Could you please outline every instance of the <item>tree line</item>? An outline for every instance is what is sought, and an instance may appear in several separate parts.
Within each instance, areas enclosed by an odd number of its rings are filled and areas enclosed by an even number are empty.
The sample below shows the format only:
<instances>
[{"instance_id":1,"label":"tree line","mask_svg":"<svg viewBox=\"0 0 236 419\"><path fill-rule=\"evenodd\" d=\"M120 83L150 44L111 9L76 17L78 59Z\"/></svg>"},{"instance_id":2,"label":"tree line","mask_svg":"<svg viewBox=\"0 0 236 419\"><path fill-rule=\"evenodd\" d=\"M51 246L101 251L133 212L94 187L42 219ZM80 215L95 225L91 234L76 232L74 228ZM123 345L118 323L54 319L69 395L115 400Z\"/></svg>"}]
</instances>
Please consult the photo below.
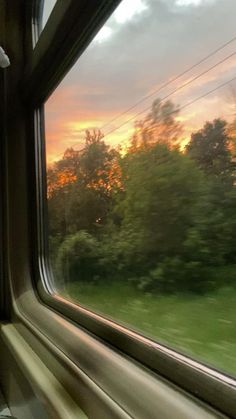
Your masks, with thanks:
<instances>
[{"instance_id":1,"label":"tree line","mask_svg":"<svg viewBox=\"0 0 236 419\"><path fill-rule=\"evenodd\" d=\"M178 121L179 109L170 101L163 103L158 99L153 102L151 110L142 120L136 121L133 134L125 153L106 144L103 134L98 130L86 130L84 145L82 151L76 151L72 148L66 150L62 158L48 168L48 205L49 223L48 227L50 252L54 273L61 282L74 281L101 283L116 281L130 281L134 286L146 291L167 293L178 292L203 292L221 285L214 274L219 266L232 265L236 263L235 247L236 241L236 200L234 146L231 125L221 118L208 122L196 132L192 133L190 140L183 151L180 147L183 126Z\"/></svg>"}]
</instances>

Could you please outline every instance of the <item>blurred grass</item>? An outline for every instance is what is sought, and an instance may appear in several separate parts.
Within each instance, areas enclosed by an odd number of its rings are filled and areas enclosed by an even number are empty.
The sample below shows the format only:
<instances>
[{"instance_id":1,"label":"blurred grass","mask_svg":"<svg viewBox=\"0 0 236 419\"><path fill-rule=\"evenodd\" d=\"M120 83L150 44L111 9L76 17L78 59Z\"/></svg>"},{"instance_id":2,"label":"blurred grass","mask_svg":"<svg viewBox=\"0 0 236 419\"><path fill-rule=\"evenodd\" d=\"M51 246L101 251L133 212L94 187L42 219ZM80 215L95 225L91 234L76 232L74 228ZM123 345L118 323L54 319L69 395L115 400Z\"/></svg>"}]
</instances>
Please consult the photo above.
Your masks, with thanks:
<instances>
[{"instance_id":1,"label":"blurred grass","mask_svg":"<svg viewBox=\"0 0 236 419\"><path fill-rule=\"evenodd\" d=\"M119 282L107 284L85 284L80 282L68 284L63 293L66 297L132 328L146 335L179 351L231 375L236 376L236 289L230 285L221 288L217 291L204 295L160 295L145 293L134 288L132 284ZM217 270L217 275L227 275L227 269ZM232 284L235 273L234 269L234 275L225 283Z\"/></svg>"}]
</instances>

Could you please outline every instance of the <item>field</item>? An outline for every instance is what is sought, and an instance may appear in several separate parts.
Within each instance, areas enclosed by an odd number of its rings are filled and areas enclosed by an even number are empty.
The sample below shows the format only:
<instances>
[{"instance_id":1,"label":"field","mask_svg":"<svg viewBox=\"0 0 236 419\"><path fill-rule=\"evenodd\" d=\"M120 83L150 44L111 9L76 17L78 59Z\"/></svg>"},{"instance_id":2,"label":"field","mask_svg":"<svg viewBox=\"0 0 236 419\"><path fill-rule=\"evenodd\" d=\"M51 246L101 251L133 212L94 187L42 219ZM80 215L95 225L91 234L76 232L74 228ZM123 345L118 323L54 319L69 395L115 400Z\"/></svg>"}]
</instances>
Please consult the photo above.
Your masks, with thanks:
<instances>
[{"instance_id":1,"label":"field","mask_svg":"<svg viewBox=\"0 0 236 419\"><path fill-rule=\"evenodd\" d=\"M79 283L72 283L63 291L64 295L97 312L101 313L165 344L229 374L236 376L236 290L232 287L226 287L205 295L156 295L142 292L136 289L131 285L120 282L115 284L85 284Z\"/></svg>"}]
</instances>

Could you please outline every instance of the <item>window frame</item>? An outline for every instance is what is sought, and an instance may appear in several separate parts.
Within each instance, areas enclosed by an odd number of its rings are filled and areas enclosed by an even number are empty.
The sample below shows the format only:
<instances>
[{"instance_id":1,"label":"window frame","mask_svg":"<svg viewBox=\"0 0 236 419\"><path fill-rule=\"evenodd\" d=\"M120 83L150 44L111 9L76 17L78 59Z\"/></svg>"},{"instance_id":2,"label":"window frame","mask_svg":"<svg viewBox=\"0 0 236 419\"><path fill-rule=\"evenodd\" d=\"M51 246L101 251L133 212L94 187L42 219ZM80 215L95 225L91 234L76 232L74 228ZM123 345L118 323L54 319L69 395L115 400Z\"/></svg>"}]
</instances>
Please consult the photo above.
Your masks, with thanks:
<instances>
[{"instance_id":1,"label":"window frame","mask_svg":"<svg viewBox=\"0 0 236 419\"><path fill-rule=\"evenodd\" d=\"M29 242L24 255L30 262L26 270L21 267L20 272L24 277L17 282L16 273L12 280L13 308L16 316L29 332L24 331L25 336L32 334L58 358L68 366L70 359L72 371L76 364L81 371L91 375L91 370L96 371L96 362L92 359L96 344L101 357L109 366L110 376L106 378L105 390L121 403L122 383L117 383L113 374L115 362L112 358L117 358L122 365L133 365L133 369L146 367L159 378L159 386L162 381L169 386L178 386L179 392L186 391L200 404L204 402L221 412L233 417L236 383L235 379L227 376L171 349L155 342L123 326L78 305L74 304L53 292L50 286L50 266L45 238L45 221L46 211L45 204L46 182L44 138L44 125L42 104L57 86L78 58L89 44L91 40L121 0L68 0L68 2L58 0L33 50L29 33L25 38L25 49L28 60L21 89L26 111L25 117L26 125L22 129L27 142L27 168L29 176L28 183L23 186L25 190L24 203L29 205L25 217L30 214L29 221L25 219L25 231L28 235ZM133 382L132 371L126 374L127 383L137 389L138 394L141 388L148 400L148 390L142 388L142 373L137 379L137 383ZM79 358L76 349L83 341L85 352ZM175 406L174 398L170 395L168 404ZM61 335L61 327L67 338L71 337L71 342ZM102 386L101 377L95 375L98 383ZM90 355L90 366L86 354ZM39 5L41 0L37 0L35 4ZM77 19L81 12L79 25ZM51 63L51 56L56 58ZM50 68L46 75L45 68ZM40 11L40 7L33 9ZM45 363L49 362L45 356Z\"/></svg>"}]
</instances>

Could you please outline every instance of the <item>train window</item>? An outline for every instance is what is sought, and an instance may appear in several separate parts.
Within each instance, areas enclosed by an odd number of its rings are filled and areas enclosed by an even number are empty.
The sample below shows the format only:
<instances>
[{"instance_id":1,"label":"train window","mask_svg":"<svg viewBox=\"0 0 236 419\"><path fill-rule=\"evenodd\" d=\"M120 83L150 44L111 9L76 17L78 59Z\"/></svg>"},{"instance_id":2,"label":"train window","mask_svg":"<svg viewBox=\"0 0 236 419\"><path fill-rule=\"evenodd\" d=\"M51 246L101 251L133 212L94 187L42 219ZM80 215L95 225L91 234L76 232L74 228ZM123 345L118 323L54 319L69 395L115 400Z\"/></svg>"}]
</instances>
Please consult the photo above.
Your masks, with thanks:
<instances>
[{"instance_id":1,"label":"train window","mask_svg":"<svg viewBox=\"0 0 236 419\"><path fill-rule=\"evenodd\" d=\"M235 110L236 68L235 3L231 1L185 0L123 0L45 104L45 136L47 167L47 197L49 257L54 277L53 286L57 293L88 308L134 329L145 335L226 372L236 375L235 353L236 349L235 327L236 219L235 160L236 156L236 125Z\"/></svg>"}]
</instances>

